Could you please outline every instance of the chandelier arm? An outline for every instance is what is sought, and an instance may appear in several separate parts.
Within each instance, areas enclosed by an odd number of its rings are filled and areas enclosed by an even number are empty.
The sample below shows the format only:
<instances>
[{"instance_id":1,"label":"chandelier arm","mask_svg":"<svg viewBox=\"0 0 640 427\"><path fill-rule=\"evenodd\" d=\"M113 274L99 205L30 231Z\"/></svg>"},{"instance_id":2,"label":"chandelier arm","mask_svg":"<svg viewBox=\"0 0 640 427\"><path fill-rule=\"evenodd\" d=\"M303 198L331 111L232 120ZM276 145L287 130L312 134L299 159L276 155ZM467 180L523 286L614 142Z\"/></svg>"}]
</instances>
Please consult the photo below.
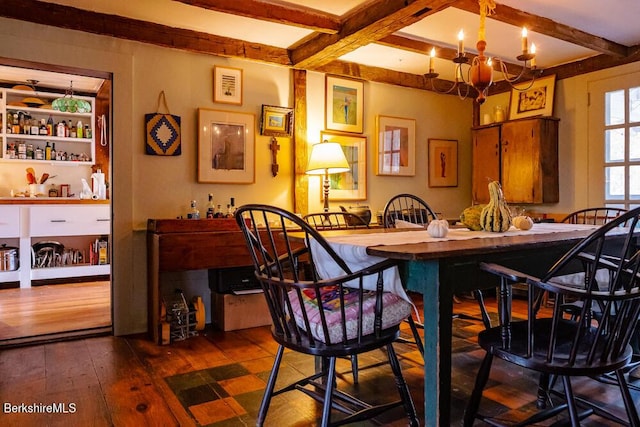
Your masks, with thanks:
<instances>
[{"instance_id":1,"label":"chandelier arm","mask_svg":"<svg viewBox=\"0 0 640 427\"><path fill-rule=\"evenodd\" d=\"M498 59L496 60L499 62L500 70L504 79L514 89L521 92L529 90L533 85L536 78L536 74L534 73L529 85L521 88L517 88L513 85L522 78L524 74L527 69L526 64L526 60L518 76L510 79L508 75L505 63L502 60Z\"/></svg>"},{"instance_id":2,"label":"chandelier arm","mask_svg":"<svg viewBox=\"0 0 640 427\"><path fill-rule=\"evenodd\" d=\"M435 87L434 82L434 78L428 78L429 80L432 91L433 91L439 94L450 94L455 89L459 86L459 81L456 79L452 84L450 88L444 91L439 90Z\"/></svg>"}]
</instances>

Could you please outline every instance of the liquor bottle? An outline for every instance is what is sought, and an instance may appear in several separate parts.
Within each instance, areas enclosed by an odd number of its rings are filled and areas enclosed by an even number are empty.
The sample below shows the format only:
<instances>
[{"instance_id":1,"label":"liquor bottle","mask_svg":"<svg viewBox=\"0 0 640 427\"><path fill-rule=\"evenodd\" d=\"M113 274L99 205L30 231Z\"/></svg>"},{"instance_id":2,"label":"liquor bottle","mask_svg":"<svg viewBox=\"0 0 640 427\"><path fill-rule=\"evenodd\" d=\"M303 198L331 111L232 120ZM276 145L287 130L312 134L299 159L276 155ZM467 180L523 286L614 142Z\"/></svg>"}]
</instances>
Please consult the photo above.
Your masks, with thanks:
<instances>
[{"instance_id":1,"label":"liquor bottle","mask_svg":"<svg viewBox=\"0 0 640 427\"><path fill-rule=\"evenodd\" d=\"M215 211L214 216L214 218L220 218L224 217L224 214L222 212L221 206L222 205L218 204Z\"/></svg>"},{"instance_id":2,"label":"liquor bottle","mask_svg":"<svg viewBox=\"0 0 640 427\"><path fill-rule=\"evenodd\" d=\"M191 203L191 208L187 216L189 220L190 219L200 219L200 213L198 209L197 208L197 204L196 200L192 200Z\"/></svg>"},{"instance_id":3,"label":"liquor bottle","mask_svg":"<svg viewBox=\"0 0 640 427\"><path fill-rule=\"evenodd\" d=\"M47 135L50 136L54 136L54 121L52 115L49 115L46 125L47 131Z\"/></svg>"},{"instance_id":4,"label":"liquor bottle","mask_svg":"<svg viewBox=\"0 0 640 427\"><path fill-rule=\"evenodd\" d=\"M77 138L81 138L85 137L83 135L84 127L81 121L80 120L77 122L76 131L76 136Z\"/></svg>"},{"instance_id":5,"label":"liquor bottle","mask_svg":"<svg viewBox=\"0 0 640 427\"><path fill-rule=\"evenodd\" d=\"M52 149L50 145L49 141L46 142L45 153L45 160L51 160L52 156Z\"/></svg>"},{"instance_id":6,"label":"liquor bottle","mask_svg":"<svg viewBox=\"0 0 640 427\"><path fill-rule=\"evenodd\" d=\"M40 120L39 135L44 136L45 136L48 134L46 122L44 118Z\"/></svg>"},{"instance_id":7,"label":"liquor bottle","mask_svg":"<svg viewBox=\"0 0 640 427\"><path fill-rule=\"evenodd\" d=\"M213 202L213 194L209 193L208 196L208 205L206 214L206 218L210 219L214 218L215 210L215 206Z\"/></svg>"},{"instance_id":8,"label":"liquor bottle","mask_svg":"<svg viewBox=\"0 0 640 427\"><path fill-rule=\"evenodd\" d=\"M57 155L58 155L55 148L55 142L53 142L52 145L51 152L50 154L51 160L57 160Z\"/></svg>"},{"instance_id":9,"label":"liquor bottle","mask_svg":"<svg viewBox=\"0 0 640 427\"><path fill-rule=\"evenodd\" d=\"M230 198L230 203L228 206L227 217L234 217L235 215L236 208L235 205L235 198L231 197L233 198Z\"/></svg>"}]
</instances>

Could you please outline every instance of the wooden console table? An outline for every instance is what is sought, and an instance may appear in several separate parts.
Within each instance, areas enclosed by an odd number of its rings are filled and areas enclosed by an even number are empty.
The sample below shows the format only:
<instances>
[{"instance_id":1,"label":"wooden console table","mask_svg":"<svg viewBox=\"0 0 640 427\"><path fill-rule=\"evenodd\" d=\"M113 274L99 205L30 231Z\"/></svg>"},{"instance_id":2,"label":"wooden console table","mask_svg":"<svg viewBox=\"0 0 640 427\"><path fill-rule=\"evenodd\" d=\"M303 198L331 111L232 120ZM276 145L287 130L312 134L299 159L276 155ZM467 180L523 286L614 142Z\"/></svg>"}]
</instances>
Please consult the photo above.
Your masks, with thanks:
<instances>
[{"instance_id":1,"label":"wooden console table","mask_svg":"<svg viewBox=\"0 0 640 427\"><path fill-rule=\"evenodd\" d=\"M252 262L243 236L234 218L216 219L187 220L173 219L149 219L147 226L148 332L151 339L158 344L162 344L160 315L161 317L160 273L193 270L251 266Z\"/></svg>"}]
</instances>

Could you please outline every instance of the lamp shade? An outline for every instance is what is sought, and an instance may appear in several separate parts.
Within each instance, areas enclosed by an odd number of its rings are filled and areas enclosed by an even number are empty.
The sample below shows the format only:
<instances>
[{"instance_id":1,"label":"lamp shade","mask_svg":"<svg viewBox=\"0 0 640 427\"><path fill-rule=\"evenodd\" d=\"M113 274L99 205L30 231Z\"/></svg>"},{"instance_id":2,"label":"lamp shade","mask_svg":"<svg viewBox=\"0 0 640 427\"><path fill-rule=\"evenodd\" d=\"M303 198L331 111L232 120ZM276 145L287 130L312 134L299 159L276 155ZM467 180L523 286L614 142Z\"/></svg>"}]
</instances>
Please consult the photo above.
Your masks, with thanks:
<instances>
[{"instance_id":1,"label":"lamp shade","mask_svg":"<svg viewBox=\"0 0 640 427\"><path fill-rule=\"evenodd\" d=\"M337 173L346 172L350 170L349 164L339 143L323 141L324 142L313 145L307 169L307 174L316 174L321 175L326 173L330 174Z\"/></svg>"}]
</instances>

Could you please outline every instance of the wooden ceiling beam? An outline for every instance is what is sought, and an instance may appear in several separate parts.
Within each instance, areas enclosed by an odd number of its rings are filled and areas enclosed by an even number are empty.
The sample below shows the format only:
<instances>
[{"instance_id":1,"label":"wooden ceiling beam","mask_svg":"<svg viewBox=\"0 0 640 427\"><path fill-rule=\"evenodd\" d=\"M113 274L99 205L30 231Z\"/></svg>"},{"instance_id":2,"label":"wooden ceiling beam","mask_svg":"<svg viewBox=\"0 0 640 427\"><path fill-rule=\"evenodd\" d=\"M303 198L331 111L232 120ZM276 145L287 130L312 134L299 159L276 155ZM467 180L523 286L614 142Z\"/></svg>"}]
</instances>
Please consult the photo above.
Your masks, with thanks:
<instances>
[{"instance_id":1,"label":"wooden ceiling beam","mask_svg":"<svg viewBox=\"0 0 640 427\"><path fill-rule=\"evenodd\" d=\"M495 13L488 17L499 21L521 27L525 26L528 30L554 38L558 39L612 56L623 57L629 54L628 47L588 33L577 29L554 21L550 19L528 13L500 4L496 4ZM472 13L479 14L479 9L477 0L459 0L452 6Z\"/></svg>"},{"instance_id":2,"label":"wooden ceiling beam","mask_svg":"<svg viewBox=\"0 0 640 427\"><path fill-rule=\"evenodd\" d=\"M182 3L214 11L225 13L292 26L309 29L320 33L335 34L340 30L340 17L313 9L300 6L287 6L259 0L174 0Z\"/></svg>"},{"instance_id":3,"label":"wooden ceiling beam","mask_svg":"<svg viewBox=\"0 0 640 427\"><path fill-rule=\"evenodd\" d=\"M239 58L289 66L291 65L287 50L271 46L218 36L200 32L172 27L119 16L89 11L67 6L35 0L1 0L0 5L0 16L8 18L113 37L205 54Z\"/></svg>"},{"instance_id":4,"label":"wooden ceiling beam","mask_svg":"<svg viewBox=\"0 0 640 427\"><path fill-rule=\"evenodd\" d=\"M311 69L321 66L357 49L414 23L429 15L447 7L457 0L377 0L372 3L366 3L350 12L343 20L341 30L336 34L319 34L303 43L292 49L290 54L292 62L296 68L306 68Z\"/></svg>"}]
</instances>

